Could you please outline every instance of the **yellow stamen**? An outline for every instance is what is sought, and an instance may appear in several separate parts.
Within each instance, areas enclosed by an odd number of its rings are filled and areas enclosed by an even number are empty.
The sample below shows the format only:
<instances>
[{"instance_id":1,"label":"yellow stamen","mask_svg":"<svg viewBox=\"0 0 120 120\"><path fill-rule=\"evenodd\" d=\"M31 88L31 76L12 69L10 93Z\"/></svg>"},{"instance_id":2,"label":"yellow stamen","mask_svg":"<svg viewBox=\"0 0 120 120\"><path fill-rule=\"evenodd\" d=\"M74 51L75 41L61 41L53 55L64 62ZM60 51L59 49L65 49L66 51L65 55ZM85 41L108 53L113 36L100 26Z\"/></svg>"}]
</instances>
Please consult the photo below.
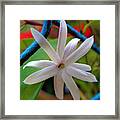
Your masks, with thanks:
<instances>
[{"instance_id":1,"label":"yellow stamen","mask_svg":"<svg viewBox=\"0 0 120 120\"><path fill-rule=\"evenodd\" d=\"M62 69L66 66L62 63L60 63L58 66L59 69Z\"/></svg>"}]
</instances>

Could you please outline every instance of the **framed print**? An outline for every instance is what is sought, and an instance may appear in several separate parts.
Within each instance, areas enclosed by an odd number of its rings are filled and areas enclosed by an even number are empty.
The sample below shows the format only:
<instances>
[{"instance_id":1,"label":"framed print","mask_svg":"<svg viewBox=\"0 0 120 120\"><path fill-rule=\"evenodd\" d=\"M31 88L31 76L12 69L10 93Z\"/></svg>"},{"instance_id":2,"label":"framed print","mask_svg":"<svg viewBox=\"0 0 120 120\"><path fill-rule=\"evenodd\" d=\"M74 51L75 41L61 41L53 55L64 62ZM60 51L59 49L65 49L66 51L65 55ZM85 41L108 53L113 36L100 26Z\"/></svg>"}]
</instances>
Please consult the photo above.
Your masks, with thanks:
<instances>
[{"instance_id":1,"label":"framed print","mask_svg":"<svg viewBox=\"0 0 120 120\"><path fill-rule=\"evenodd\" d=\"M2 21L1 28L2 28L1 35L1 46L2 50L1 59L1 97L1 118L16 119L56 119L60 118L65 119L98 119L96 118L107 119L113 118L119 119L119 83L118 66L119 34L119 2L115 1L77 1L18 1L14 2L2 2L2 12L1 17Z\"/></svg>"}]
</instances>

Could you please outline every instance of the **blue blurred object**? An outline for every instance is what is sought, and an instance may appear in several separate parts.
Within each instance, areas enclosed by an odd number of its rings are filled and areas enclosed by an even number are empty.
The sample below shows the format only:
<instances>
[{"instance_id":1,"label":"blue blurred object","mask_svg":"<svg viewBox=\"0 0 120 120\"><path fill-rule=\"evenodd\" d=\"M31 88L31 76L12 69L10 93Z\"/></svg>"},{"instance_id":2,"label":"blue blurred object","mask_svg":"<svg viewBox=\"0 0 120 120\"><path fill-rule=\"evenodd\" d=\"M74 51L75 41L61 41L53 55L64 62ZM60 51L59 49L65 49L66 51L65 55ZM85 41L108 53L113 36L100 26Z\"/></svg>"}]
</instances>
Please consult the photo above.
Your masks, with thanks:
<instances>
[{"instance_id":1,"label":"blue blurred object","mask_svg":"<svg viewBox=\"0 0 120 120\"><path fill-rule=\"evenodd\" d=\"M22 65L25 61L29 59L29 57L33 55L40 47L36 41L34 41L20 56L20 65ZM60 22L60 20L52 20L54 21L49 20L45 20L43 24L42 30L41 33L43 36L47 38L51 28L52 24L52 21L55 25L59 26ZM67 23L68 31L68 32L75 36L76 37L80 39L82 40L80 41L85 41L87 38L82 34L76 30L71 26L68 24ZM100 53L100 48L97 47L95 43L94 43L92 47L93 51L94 49L99 55Z\"/></svg>"},{"instance_id":2,"label":"blue blurred object","mask_svg":"<svg viewBox=\"0 0 120 120\"><path fill-rule=\"evenodd\" d=\"M100 93L98 93L93 97L92 96L91 100L100 100Z\"/></svg>"},{"instance_id":3,"label":"blue blurred object","mask_svg":"<svg viewBox=\"0 0 120 120\"><path fill-rule=\"evenodd\" d=\"M91 98L91 100L100 100L100 93L97 93L96 95ZM66 94L69 94L70 93L68 88L65 86L64 90Z\"/></svg>"},{"instance_id":4,"label":"blue blurred object","mask_svg":"<svg viewBox=\"0 0 120 120\"><path fill-rule=\"evenodd\" d=\"M65 94L69 94L70 93L69 89L65 86L64 88Z\"/></svg>"},{"instance_id":5,"label":"blue blurred object","mask_svg":"<svg viewBox=\"0 0 120 120\"><path fill-rule=\"evenodd\" d=\"M20 56L20 65L22 65L25 61L29 59L29 57L33 55L40 47L36 41L35 41L23 52ZM43 25L41 33L43 36L47 38L49 34L52 24L52 21L49 20L45 20L43 24Z\"/></svg>"},{"instance_id":6,"label":"blue blurred object","mask_svg":"<svg viewBox=\"0 0 120 120\"><path fill-rule=\"evenodd\" d=\"M81 39L82 42L86 40L88 38L85 36L81 33L76 30L71 26L68 24L67 23L68 32L74 36L80 39ZM97 46L95 42L92 47L93 51L94 49L99 55L100 53L100 48L98 47ZM60 20L53 20L53 23L58 26L60 25Z\"/></svg>"}]
</instances>

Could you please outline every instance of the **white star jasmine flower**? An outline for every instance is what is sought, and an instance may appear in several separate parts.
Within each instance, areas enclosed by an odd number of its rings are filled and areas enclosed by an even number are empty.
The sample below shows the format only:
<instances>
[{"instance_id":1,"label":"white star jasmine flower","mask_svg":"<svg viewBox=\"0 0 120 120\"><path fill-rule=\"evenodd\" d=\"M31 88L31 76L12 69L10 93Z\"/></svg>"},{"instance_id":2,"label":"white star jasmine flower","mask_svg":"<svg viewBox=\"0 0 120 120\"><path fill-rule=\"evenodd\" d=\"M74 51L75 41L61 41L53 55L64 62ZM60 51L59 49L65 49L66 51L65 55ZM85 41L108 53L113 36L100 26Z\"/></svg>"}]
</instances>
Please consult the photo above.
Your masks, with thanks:
<instances>
[{"instance_id":1,"label":"white star jasmine flower","mask_svg":"<svg viewBox=\"0 0 120 120\"><path fill-rule=\"evenodd\" d=\"M63 99L63 94L64 83L65 83L71 94L74 100L79 100L80 98L80 93L79 89L76 84L72 77L72 76L78 79L89 82L97 82L96 78L93 74L89 72L87 72L91 70L91 68L90 66L85 64L75 63L78 60L85 55L89 51L93 44L94 40L93 36L87 39L78 47L78 44L80 40L76 38L72 39L66 46L67 32L67 26L65 21L63 19L60 23L60 27L57 46L56 52L54 49L50 44L46 38L39 32L33 28L31 28L31 31L34 38L41 47L48 55L52 61L46 60L32 61L26 64L24 67L36 67L42 69L38 71L33 73L26 78L23 82L26 84L35 84L43 81L49 78L54 76L54 89L56 97L60 99Z\"/></svg>"}]
</instances>

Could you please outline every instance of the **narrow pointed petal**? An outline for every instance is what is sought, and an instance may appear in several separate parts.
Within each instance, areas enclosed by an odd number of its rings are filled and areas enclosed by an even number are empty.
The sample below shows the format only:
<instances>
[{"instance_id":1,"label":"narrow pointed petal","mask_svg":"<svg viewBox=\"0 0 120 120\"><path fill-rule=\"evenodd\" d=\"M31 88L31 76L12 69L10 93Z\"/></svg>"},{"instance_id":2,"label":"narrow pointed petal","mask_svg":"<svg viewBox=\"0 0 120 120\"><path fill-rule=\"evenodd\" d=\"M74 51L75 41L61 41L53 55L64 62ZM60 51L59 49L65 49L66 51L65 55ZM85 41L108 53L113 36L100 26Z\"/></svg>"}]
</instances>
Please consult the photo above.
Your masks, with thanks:
<instances>
[{"instance_id":1,"label":"narrow pointed petal","mask_svg":"<svg viewBox=\"0 0 120 120\"><path fill-rule=\"evenodd\" d=\"M80 40L81 39L75 38L73 39L69 42L68 43L65 48L63 59L65 59L72 53L76 50L80 41Z\"/></svg>"},{"instance_id":2,"label":"narrow pointed petal","mask_svg":"<svg viewBox=\"0 0 120 120\"><path fill-rule=\"evenodd\" d=\"M54 49L43 35L38 31L33 28L31 28L31 30L32 34L36 41L41 47L41 48L45 49L44 50L48 55L51 59L52 60L56 62L60 60L58 59L60 59L58 54L56 53Z\"/></svg>"},{"instance_id":3,"label":"narrow pointed petal","mask_svg":"<svg viewBox=\"0 0 120 120\"><path fill-rule=\"evenodd\" d=\"M56 97L60 99L63 99L63 95L64 87L64 83L62 79L61 73L60 72L55 76L54 77L54 88Z\"/></svg>"},{"instance_id":4,"label":"narrow pointed petal","mask_svg":"<svg viewBox=\"0 0 120 120\"><path fill-rule=\"evenodd\" d=\"M52 77L57 74L58 70L57 72L57 69L55 65L51 66L50 66L41 70L38 71L28 76L23 82L26 84L33 84L41 82L51 77Z\"/></svg>"},{"instance_id":5,"label":"narrow pointed petal","mask_svg":"<svg viewBox=\"0 0 120 120\"><path fill-rule=\"evenodd\" d=\"M68 67L66 70L67 73L72 76L78 79L89 82L97 82L96 78L92 73L83 71L74 67Z\"/></svg>"},{"instance_id":6,"label":"narrow pointed petal","mask_svg":"<svg viewBox=\"0 0 120 120\"><path fill-rule=\"evenodd\" d=\"M67 57L65 61L66 65L76 62L78 60L83 56L89 51L93 44L94 40L93 35L92 37L88 38L81 44L79 48L75 50L72 54Z\"/></svg>"},{"instance_id":7,"label":"narrow pointed petal","mask_svg":"<svg viewBox=\"0 0 120 120\"><path fill-rule=\"evenodd\" d=\"M60 25L59 34L58 38L57 51L61 59L62 57L63 59L64 50L66 42L67 36L67 26L65 21L63 20L61 20Z\"/></svg>"},{"instance_id":8,"label":"narrow pointed petal","mask_svg":"<svg viewBox=\"0 0 120 120\"><path fill-rule=\"evenodd\" d=\"M86 71L91 71L91 66L84 64L77 63L73 63L69 66L74 67L81 70Z\"/></svg>"},{"instance_id":9,"label":"narrow pointed petal","mask_svg":"<svg viewBox=\"0 0 120 120\"><path fill-rule=\"evenodd\" d=\"M32 61L27 63L23 68L23 69L27 67L33 67L42 69L43 68L54 65L56 64L52 61L46 60L39 60L37 61Z\"/></svg>"},{"instance_id":10,"label":"narrow pointed petal","mask_svg":"<svg viewBox=\"0 0 120 120\"><path fill-rule=\"evenodd\" d=\"M65 72L62 72L62 76L63 80L65 83L67 87L70 91L71 95L72 95L74 100L79 100L80 98L80 92L77 86L72 77Z\"/></svg>"}]
</instances>

